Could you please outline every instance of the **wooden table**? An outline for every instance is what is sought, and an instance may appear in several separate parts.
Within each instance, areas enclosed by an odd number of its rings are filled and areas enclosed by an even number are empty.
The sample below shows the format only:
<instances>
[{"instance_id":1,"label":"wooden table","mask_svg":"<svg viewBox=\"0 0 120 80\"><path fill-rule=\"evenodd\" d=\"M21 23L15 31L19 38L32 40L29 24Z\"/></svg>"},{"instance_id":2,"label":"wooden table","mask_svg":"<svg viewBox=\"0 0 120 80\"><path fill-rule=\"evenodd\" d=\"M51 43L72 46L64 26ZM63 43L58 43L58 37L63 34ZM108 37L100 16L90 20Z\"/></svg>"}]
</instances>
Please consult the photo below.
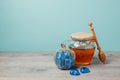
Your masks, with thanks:
<instances>
[{"instance_id":1,"label":"wooden table","mask_svg":"<svg viewBox=\"0 0 120 80\"><path fill-rule=\"evenodd\" d=\"M107 57L107 62L106 64L102 64L99 60L96 52L93 59L91 65L85 66L89 68L91 72L86 74L82 74L78 76L73 76L69 74L69 70L62 70L58 69L54 62L54 58L55 52L0 52L0 80L120 80L120 52L105 52ZM79 67L78 69L80 69Z\"/></svg>"}]
</instances>

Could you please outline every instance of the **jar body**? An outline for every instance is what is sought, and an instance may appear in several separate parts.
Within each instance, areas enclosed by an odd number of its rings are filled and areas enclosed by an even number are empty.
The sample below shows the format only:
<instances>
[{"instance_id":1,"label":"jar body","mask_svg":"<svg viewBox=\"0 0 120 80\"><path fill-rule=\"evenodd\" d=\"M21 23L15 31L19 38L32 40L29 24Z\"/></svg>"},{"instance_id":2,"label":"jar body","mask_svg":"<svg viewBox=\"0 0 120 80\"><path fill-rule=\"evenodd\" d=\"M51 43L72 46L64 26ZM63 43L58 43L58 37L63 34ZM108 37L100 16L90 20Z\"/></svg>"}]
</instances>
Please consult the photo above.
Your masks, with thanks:
<instances>
[{"instance_id":1,"label":"jar body","mask_svg":"<svg viewBox=\"0 0 120 80\"><path fill-rule=\"evenodd\" d=\"M95 52L95 48L94 43L91 42L93 41L89 41L89 44L87 43L88 41L75 41L73 44L69 45L69 49L73 50L75 53L76 58L75 59L75 63L74 61L75 65L86 65L90 64L93 58L94 52ZM81 44L79 44L76 46L75 47L76 42L79 43Z\"/></svg>"},{"instance_id":2,"label":"jar body","mask_svg":"<svg viewBox=\"0 0 120 80\"><path fill-rule=\"evenodd\" d=\"M95 49L95 47L93 48L87 49L83 49L73 48L69 48L75 52L75 56L76 56L74 64L75 63L77 65L87 65L91 63L94 53Z\"/></svg>"}]
</instances>

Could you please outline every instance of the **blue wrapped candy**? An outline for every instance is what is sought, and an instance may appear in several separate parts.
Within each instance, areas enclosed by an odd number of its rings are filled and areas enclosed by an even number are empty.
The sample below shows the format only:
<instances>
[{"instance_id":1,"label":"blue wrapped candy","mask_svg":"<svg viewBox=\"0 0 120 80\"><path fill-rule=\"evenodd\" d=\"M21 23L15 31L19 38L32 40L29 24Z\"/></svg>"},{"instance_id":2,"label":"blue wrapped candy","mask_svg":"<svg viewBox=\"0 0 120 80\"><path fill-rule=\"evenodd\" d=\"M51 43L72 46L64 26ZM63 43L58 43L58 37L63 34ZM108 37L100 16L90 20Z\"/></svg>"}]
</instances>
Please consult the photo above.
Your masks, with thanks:
<instances>
[{"instance_id":1,"label":"blue wrapped candy","mask_svg":"<svg viewBox=\"0 0 120 80\"><path fill-rule=\"evenodd\" d=\"M70 74L73 75L80 75L80 72L76 69L72 69L71 71L70 69Z\"/></svg>"},{"instance_id":2,"label":"blue wrapped candy","mask_svg":"<svg viewBox=\"0 0 120 80\"><path fill-rule=\"evenodd\" d=\"M80 69L81 73L89 73L90 72L89 68L85 67L83 67Z\"/></svg>"},{"instance_id":3,"label":"blue wrapped candy","mask_svg":"<svg viewBox=\"0 0 120 80\"><path fill-rule=\"evenodd\" d=\"M64 49L60 49L60 50L56 52L55 58L55 62L58 68L61 69L70 69L74 64L75 57L73 52L69 50Z\"/></svg>"}]
</instances>

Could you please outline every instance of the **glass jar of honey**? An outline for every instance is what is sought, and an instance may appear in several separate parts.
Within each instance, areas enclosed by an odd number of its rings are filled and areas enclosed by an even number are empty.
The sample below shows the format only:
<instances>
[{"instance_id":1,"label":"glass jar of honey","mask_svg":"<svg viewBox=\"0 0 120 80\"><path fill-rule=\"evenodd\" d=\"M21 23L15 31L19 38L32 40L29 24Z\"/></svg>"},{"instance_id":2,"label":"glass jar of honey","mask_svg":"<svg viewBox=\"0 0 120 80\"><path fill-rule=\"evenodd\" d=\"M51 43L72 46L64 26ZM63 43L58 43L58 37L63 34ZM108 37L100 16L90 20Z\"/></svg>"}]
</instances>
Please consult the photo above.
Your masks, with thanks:
<instances>
[{"instance_id":1,"label":"glass jar of honey","mask_svg":"<svg viewBox=\"0 0 120 80\"><path fill-rule=\"evenodd\" d=\"M71 39L74 41L70 44L69 45L69 50L70 48L73 52L74 51L76 58L75 57L75 62L73 62L77 65L87 65L91 63L95 50L94 39L92 34L81 32L77 32L79 33L75 33L71 34Z\"/></svg>"}]
</instances>

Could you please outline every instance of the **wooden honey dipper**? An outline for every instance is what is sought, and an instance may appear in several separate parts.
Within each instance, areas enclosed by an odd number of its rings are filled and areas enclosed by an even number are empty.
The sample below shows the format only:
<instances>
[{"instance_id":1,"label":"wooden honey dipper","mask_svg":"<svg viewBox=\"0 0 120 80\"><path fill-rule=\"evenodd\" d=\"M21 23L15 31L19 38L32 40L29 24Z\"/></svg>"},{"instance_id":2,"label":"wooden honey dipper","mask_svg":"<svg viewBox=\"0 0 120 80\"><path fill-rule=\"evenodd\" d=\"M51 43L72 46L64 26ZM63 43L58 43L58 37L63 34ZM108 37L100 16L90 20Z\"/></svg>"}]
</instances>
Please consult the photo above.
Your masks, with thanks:
<instances>
[{"instance_id":1,"label":"wooden honey dipper","mask_svg":"<svg viewBox=\"0 0 120 80\"><path fill-rule=\"evenodd\" d=\"M92 22L89 22L88 24L90 27L92 33L97 46L98 51L99 51L98 55L101 62L104 63L106 62L106 57L103 51L102 51L97 39L94 29L92 25Z\"/></svg>"}]
</instances>

